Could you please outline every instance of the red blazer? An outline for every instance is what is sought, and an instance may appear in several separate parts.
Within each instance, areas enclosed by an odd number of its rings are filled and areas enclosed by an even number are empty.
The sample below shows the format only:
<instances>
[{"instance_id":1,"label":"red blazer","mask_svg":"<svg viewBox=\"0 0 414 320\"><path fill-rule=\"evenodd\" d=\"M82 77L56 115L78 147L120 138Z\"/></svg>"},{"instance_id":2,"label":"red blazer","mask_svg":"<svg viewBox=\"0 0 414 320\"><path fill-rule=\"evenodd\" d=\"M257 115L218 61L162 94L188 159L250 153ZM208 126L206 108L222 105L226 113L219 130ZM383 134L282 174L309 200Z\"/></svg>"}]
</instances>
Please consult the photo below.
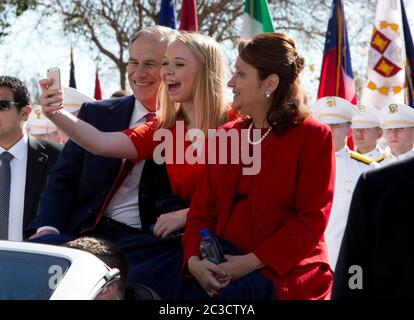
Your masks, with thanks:
<instances>
[{"instance_id":1,"label":"red blazer","mask_svg":"<svg viewBox=\"0 0 414 320\"><path fill-rule=\"evenodd\" d=\"M329 265L326 246L323 235L327 224L332 204L335 174L334 150L332 136L329 127L309 117L297 127L289 129L284 135L278 136L272 132L261 143L261 171L252 178L248 194L249 209L252 217L252 242L253 253L267 266L261 269L264 276L272 280L275 285L277 299L317 299L329 297L333 278ZM184 265L192 255L199 256L199 230L206 227L213 231L218 236L223 237L228 224L234 198L242 172L242 164L206 165L203 177L200 181L188 214L186 230L183 240L184 250ZM232 122L222 126L226 129L234 128L240 131L241 127L240 123Z\"/></svg>"}]
</instances>

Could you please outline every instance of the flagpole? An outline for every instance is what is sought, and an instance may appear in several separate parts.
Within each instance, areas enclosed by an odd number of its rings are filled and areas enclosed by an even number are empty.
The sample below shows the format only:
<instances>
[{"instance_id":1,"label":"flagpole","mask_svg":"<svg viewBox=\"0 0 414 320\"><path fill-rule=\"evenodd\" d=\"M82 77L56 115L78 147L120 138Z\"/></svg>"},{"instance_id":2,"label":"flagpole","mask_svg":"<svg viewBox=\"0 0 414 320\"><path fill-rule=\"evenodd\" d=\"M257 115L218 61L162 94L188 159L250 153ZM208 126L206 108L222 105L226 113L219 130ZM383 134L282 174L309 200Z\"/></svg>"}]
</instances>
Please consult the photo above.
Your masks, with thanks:
<instances>
[{"instance_id":1,"label":"flagpole","mask_svg":"<svg viewBox=\"0 0 414 320\"><path fill-rule=\"evenodd\" d=\"M342 1L338 0L339 2L338 9L336 13L337 14L338 22L338 38L337 57L338 61L337 66L337 72L336 77L337 75L336 84L336 96L339 96L340 92L340 75L341 71L340 69L341 65L342 51L342 20L341 9Z\"/></svg>"},{"instance_id":2,"label":"flagpole","mask_svg":"<svg viewBox=\"0 0 414 320\"><path fill-rule=\"evenodd\" d=\"M341 27L343 31L343 37L344 39L348 39L346 24L345 18L343 18L342 19ZM343 51L343 57L342 55L344 67L346 69L348 68L347 61L347 56L348 52L345 47ZM345 16L344 5L343 1L341 0L341 9L342 15L343 17ZM358 96L356 88L355 89L355 95L358 102ZM348 44L349 46L349 41ZM341 64L342 66L342 63Z\"/></svg>"},{"instance_id":3,"label":"flagpole","mask_svg":"<svg viewBox=\"0 0 414 320\"><path fill-rule=\"evenodd\" d=\"M414 54L413 40L412 40L410 28L405 10L404 4L403 0L401 0L402 28L404 36L404 47L405 51L404 58L404 62L406 82L406 88L404 91L404 100L408 106L409 105L414 108L414 103L413 99L414 93L414 86L413 81L414 77L412 75L413 72L412 67L414 67L414 59L413 52ZM409 61L412 60L412 62Z\"/></svg>"}]
</instances>

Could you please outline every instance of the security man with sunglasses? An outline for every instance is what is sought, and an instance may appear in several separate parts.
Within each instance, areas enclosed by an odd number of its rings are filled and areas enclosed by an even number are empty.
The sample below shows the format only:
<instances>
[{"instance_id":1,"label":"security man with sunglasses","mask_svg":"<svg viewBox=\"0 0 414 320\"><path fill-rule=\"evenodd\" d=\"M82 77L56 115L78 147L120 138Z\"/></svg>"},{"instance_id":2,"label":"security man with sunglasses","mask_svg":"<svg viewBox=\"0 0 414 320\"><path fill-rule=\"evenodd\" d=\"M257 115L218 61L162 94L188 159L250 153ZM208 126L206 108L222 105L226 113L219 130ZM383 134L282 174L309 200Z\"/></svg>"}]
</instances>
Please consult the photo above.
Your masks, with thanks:
<instances>
[{"instance_id":1,"label":"security man with sunglasses","mask_svg":"<svg viewBox=\"0 0 414 320\"><path fill-rule=\"evenodd\" d=\"M47 174L58 158L61 148L58 144L52 143L45 140L39 140L27 134L23 126L32 110L28 91L24 83L16 78L8 76L0 76L0 240L9 240L20 241L24 239L23 231L35 217L41 192L46 181Z\"/></svg>"}]
</instances>

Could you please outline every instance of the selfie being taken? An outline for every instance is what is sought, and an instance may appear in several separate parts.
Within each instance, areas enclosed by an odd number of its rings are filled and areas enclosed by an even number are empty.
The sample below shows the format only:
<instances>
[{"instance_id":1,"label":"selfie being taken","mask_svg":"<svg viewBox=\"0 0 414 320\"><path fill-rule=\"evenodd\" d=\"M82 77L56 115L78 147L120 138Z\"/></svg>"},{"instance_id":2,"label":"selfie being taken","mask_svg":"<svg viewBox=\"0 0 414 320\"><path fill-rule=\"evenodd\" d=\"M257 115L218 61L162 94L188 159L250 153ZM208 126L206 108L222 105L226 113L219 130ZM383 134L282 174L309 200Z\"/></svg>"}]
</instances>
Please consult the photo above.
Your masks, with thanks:
<instances>
[{"instance_id":1,"label":"selfie being taken","mask_svg":"<svg viewBox=\"0 0 414 320\"><path fill-rule=\"evenodd\" d=\"M154 304L138 304L148 319L178 315L196 319L205 305L204 315L249 317L295 309L339 307L376 301L409 301L414 299L411 271L414 267L410 229L413 224L410 193L414 184L414 40L413 0L288 0L198 1L194 0L36 1L10 0L0 5L0 300L152 300Z\"/></svg>"}]
</instances>

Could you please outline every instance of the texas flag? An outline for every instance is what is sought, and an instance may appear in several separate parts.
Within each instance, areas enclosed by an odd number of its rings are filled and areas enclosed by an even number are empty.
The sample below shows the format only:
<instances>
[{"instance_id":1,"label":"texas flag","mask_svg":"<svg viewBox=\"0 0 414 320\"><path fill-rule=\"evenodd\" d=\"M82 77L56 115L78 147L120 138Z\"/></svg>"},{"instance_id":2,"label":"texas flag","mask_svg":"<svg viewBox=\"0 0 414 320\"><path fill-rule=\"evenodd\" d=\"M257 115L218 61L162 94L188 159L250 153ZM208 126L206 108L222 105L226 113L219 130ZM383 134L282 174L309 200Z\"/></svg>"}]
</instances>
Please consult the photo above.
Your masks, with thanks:
<instances>
[{"instance_id":1,"label":"texas flag","mask_svg":"<svg viewBox=\"0 0 414 320\"><path fill-rule=\"evenodd\" d=\"M402 25L402 17L401 4L400 0L379 0L377 6L374 25L369 52L368 62L367 81L362 94L362 104L370 105L379 109L386 107L390 104L404 103L405 72L404 63L404 31Z\"/></svg>"},{"instance_id":2,"label":"texas flag","mask_svg":"<svg viewBox=\"0 0 414 320\"><path fill-rule=\"evenodd\" d=\"M357 98L353 76L350 53L348 42L346 23L344 13L342 0L334 0L332 6L331 15L328 24L328 29L326 35L325 45L318 94L318 99L327 96L337 96L345 99L357 105Z\"/></svg>"}]
</instances>

